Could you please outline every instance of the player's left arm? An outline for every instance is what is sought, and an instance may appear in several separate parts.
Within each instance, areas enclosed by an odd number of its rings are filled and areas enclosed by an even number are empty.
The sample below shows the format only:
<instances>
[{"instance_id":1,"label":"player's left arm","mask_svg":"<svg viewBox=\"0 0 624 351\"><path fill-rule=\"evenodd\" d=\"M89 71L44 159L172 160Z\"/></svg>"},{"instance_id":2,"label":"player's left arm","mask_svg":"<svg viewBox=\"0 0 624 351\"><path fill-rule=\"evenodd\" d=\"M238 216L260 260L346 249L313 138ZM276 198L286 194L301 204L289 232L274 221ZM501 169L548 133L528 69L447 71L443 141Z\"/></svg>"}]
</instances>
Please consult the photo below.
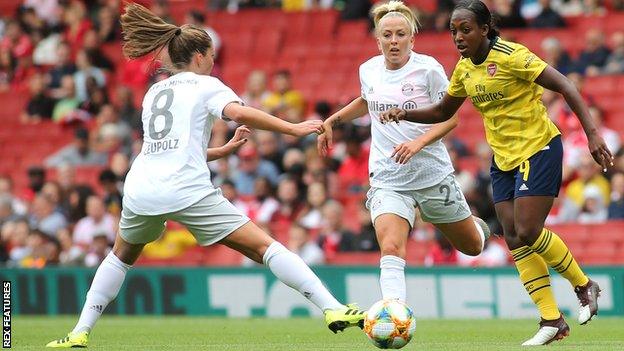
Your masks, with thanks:
<instances>
[{"instance_id":1,"label":"player's left arm","mask_svg":"<svg viewBox=\"0 0 624 351\"><path fill-rule=\"evenodd\" d=\"M600 135L598 130L595 125L589 112L588 108L579 92L570 80L551 66L547 66L535 80L536 83L545 88L562 94L567 103L578 118L588 138L588 145L592 156L597 163L601 165L605 172L609 165L613 166L613 157L604 140Z\"/></svg>"},{"instance_id":2,"label":"player's left arm","mask_svg":"<svg viewBox=\"0 0 624 351\"><path fill-rule=\"evenodd\" d=\"M244 125L238 127L235 131L234 136L224 145L220 147L208 148L207 151L207 161L211 161L228 156L235 152L243 145L247 142L250 131L248 127Z\"/></svg>"}]
</instances>

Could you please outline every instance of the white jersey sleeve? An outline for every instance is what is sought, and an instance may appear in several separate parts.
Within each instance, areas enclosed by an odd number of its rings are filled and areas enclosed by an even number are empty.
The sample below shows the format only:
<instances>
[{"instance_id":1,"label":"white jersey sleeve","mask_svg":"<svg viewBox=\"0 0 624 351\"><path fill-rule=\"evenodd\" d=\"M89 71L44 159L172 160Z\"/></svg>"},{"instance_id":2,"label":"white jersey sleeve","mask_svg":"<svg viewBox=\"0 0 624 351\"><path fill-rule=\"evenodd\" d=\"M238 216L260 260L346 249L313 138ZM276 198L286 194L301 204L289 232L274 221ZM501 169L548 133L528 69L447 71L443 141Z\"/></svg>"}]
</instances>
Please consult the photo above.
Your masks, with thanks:
<instances>
[{"instance_id":1,"label":"white jersey sleeve","mask_svg":"<svg viewBox=\"0 0 624 351\"><path fill-rule=\"evenodd\" d=\"M241 103L241 99L229 88L216 78L187 72L183 72L155 84L149 89L144 98L142 117L144 133L142 150L133 163L125 182L123 204L134 213L142 215L155 215L173 212L186 208L197 202L214 190L206 160L206 153L213 124L216 119L222 117L225 106L232 102Z\"/></svg>"},{"instance_id":2,"label":"white jersey sleeve","mask_svg":"<svg viewBox=\"0 0 624 351\"><path fill-rule=\"evenodd\" d=\"M425 147L404 165L398 164L391 156L395 146L418 138L430 129L431 125L402 121L395 123L381 124L379 120L380 113L394 107L413 109L434 103L446 89L448 82L441 65L432 57L412 52L406 65L396 70L388 70L385 66L384 57L380 55L372 58L360 66L360 77L362 96L366 101L371 119L371 149L369 161L369 169L370 183L372 187L393 189L414 190L425 188L437 184L453 171L449 154L440 140Z\"/></svg>"},{"instance_id":3,"label":"white jersey sleeve","mask_svg":"<svg viewBox=\"0 0 624 351\"><path fill-rule=\"evenodd\" d=\"M447 90L449 83L448 79L444 70L442 66L437 62L432 66L428 73L428 80L429 94L430 98L433 103L440 101L443 97Z\"/></svg>"}]
</instances>

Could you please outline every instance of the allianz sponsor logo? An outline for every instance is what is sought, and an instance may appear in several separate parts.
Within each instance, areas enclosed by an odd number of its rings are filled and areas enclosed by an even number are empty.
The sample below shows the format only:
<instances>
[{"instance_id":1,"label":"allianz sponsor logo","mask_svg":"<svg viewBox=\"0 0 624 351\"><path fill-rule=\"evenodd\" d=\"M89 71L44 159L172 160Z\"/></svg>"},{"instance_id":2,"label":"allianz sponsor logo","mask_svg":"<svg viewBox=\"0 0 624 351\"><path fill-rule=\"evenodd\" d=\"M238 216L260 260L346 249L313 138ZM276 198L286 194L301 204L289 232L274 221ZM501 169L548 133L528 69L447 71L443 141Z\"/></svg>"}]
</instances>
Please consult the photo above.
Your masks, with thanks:
<instances>
[{"instance_id":1,"label":"allianz sponsor logo","mask_svg":"<svg viewBox=\"0 0 624 351\"><path fill-rule=\"evenodd\" d=\"M381 102L374 100L368 100L368 106L369 112L383 112L388 110L392 108L398 108L400 105L396 103L389 103ZM413 100L407 100L401 104L401 108L406 109L416 109L418 105Z\"/></svg>"}]
</instances>

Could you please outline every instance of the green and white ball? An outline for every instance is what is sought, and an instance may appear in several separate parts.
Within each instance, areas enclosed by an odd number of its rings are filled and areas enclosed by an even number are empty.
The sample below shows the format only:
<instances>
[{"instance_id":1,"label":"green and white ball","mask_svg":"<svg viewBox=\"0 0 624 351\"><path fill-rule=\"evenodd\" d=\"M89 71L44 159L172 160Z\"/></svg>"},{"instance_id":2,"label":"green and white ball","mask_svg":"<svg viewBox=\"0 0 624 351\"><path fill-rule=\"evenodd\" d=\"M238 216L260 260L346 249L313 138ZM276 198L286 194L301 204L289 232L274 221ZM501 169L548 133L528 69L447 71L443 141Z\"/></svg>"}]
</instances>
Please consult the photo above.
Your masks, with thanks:
<instances>
[{"instance_id":1,"label":"green and white ball","mask_svg":"<svg viewBox=\"0 0 624 351\"><path fill-rule=\"evenodd\" d=\"M416 321L412 311L409 306L402 302L397 300L381 300L372 305L368 311L364 323L364 330L370 341L377 347L383 349L398 349L403 347L410 341L414 334L416 327Z\"/></svg>"}]
</instances>

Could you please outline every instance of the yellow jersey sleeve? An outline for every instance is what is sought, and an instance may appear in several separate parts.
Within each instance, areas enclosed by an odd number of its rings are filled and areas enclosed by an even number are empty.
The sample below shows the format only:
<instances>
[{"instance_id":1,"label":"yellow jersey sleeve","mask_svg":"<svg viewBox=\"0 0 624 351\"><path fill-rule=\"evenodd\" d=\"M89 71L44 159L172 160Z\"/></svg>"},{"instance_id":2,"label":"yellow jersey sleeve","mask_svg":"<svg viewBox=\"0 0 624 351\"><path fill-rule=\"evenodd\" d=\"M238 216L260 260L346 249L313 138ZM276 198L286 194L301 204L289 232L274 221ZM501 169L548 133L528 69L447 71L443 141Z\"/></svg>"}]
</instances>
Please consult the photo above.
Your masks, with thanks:
<instances>
[{"instance_id":1,"label":"yellow jersey sleeve","mask_svg":"<svg viewBox=\"0 0 624 351\"><path fill-rule=\"evenodd\" d=\"M448 94L454 97L467 97L468 95L465 89L463 78L465 75L464 69L462 69L461 60L460 60L453 71L452 75L447 91Z\"/></svg>"},{"instance_id":2,"label":"yellow jersey sleeve","mask_svg":"<svg viewBox=\"0 0 624 351\"><path fill-rule=\"evenodd\" d=\"M540 59L540 58L525 47L521 45L517 45L517 48L513 51L508 59L508 68L511 74L523 80L534 82L547 66L547 63Z\"/></svg>"}]
</instances>

